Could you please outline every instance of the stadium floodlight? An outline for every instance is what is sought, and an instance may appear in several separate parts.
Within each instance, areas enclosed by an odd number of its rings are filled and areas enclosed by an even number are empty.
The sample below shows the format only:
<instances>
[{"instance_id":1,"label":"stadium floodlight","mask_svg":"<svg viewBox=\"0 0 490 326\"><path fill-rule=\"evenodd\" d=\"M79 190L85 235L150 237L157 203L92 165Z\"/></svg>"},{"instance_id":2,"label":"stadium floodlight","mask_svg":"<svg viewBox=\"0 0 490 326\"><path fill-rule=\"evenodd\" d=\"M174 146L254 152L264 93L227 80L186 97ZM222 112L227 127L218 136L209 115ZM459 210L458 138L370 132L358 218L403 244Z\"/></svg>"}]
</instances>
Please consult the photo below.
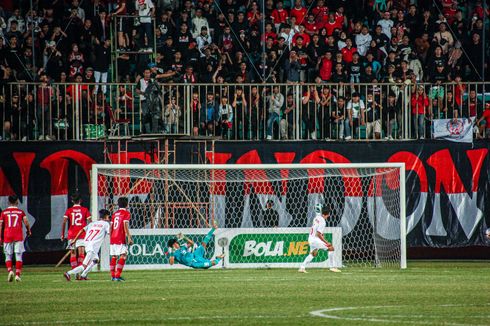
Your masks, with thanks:
<instances>
[{"instance_id":1,"label":"stadium floodlight","mask_svg":"<svg viewBox=\"0 0 490 326\"><path fill-rule=\"evenodd\" d=\"M319 255L310 266L343 266L406 267L405 163L360 163L356 164L307 164L205 165L95 164L92 168L92 216L97 216L97 210L104 208L115 211L118 197L129 196L131 217L130 225L135 243L130 249L127 265L131 269L162 268L168 267L165 244L168 239L182 233L196 242L206 233L206 229L215 221L219 227L214 239L227 238L225 263L227 267L297 267L308 253L308 231L319 204L328 207L331 213L325 233L336 249L336 258L334 262L326 262L326 255ZM214 255L215 249L223 244L214 243L207 251L210 256ZM108 266L102 253L102 269Z\"/></svg>"}]
</instances>

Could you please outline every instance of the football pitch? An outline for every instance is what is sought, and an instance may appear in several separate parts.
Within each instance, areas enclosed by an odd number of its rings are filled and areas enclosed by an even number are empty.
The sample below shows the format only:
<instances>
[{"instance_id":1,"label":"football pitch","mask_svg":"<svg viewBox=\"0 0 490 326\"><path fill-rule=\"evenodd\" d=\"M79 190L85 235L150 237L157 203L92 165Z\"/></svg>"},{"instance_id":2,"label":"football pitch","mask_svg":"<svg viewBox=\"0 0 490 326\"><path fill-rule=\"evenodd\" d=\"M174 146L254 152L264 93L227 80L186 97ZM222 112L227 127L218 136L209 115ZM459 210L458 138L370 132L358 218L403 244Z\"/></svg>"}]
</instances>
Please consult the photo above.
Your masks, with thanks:
<instances>
[{"instance_id":1,"label":"football pitch","mask_svg":"<svg viewBox=\"0 0 490 326\"><path fill-rule=\"evenodd\" d=\"M6 283L7 276L3 265L0 274L0 325L219 325L490 325L490 262L427 262L409 262L407 270L360 268L345 268L342 273L333 273L323 269L310 269L308 274L301 274L292 269L266 269L238 270L216 269L196 271L192 270L124 271L126 282L111 282L108 273L90 273L90 281L73 281L69 283L62 276L63 268L25 267L22 283Z\"/></svg>"}]
</instances>

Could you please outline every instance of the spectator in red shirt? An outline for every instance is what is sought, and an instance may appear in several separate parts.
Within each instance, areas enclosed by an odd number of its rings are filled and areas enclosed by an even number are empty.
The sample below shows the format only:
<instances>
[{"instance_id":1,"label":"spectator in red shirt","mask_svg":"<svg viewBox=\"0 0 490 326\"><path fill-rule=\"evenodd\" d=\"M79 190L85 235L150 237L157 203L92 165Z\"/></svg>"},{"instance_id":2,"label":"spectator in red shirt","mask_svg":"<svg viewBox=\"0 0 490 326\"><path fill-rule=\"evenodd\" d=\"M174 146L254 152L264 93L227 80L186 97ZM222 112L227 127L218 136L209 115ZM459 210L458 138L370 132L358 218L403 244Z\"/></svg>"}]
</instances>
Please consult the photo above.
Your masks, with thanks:
<instances>
[{"instance_id":1,"label":"spectator in red shirt","mask_svg":"<svg viewBox=\"0 0 490 326\"><path fill-rule=\"evenodd\" d=\"M415 139L425 139L425 114L428 113L431 115L429 103L429 99L425 92L424 86L420 85L417 88L416 92L413 93L411 99L412 115L413 123L413 127Z\"/></svg>"},{"instance_id":2,"label":"spectator in red shirt","mask_svg":"<svg viewBox=\"0 0 490 326\"><path fill-rule=\"evenodd\" d=\"M455 18L455 16L458 10L457 3L453 3L451 6L447 7L446 6L443 10L444 17L447 19L447 23L450 25L454 22Z\"/></svg>"},{"instance_id":3,"label":"spectator in red shirt","mask_svg":"<svg viewBox=\"0 0 490 326\"><path fill-rule=\"evenodd\" d=\"M331 77L333 66L332 58L332 54L329 50L328 52L327 52L320 58L318 66L319 66L319 74L323 82L329 81Z\"/></svg>"},{"instance_id":4,"label":"spectator in red shirt","mask_svg":"<svg viewBox=\"0 0 490 326\"><path fill-rule=\"evenodd\" d=\"M346 25L347 21L347 20L344 14L344 10L343 6L339 6L336 11L335 14L335 19L339 25L344 26Z\"/></svg>"},{"instance_id":5,"label":"spectator in red shirt","mask_svg":"<svg viewBox=\"0 0 490 326\"><path fill-rule=\"evenodd\" d=\"M454 93L455 103L460 111L463 103L463 96L466 90L466 85L462 84L462 79L460 75L456 75L453 81L457 84L454 87Z\"/></svg>"},{"instance_id":6,"label":"spectator in red shirt","mask_svg":"<svg viewBox=\"0 0 490 326\"><path fill-rule=\"evenodd\" d=\"M342 27L338 20L335 19L335 15L334 13L330 13L328 16L328 19L326 23L325 21L324 28L326 29L328 37L329 36L330 36L334 33L335 29L339 29L339 31Z\"/></svg>"},{"instance_id":7,"label":"spectator in red shirt","mask_svg":"<svg viewBox=\"0 0 490 326\"><path fill-rule=\"evenodd\" d=\"M322 26L322 23L317 23L317 21L315 21L315 17L312 12L309 15L308 13L308 17L307 21L303 24L305 27L306 33L310 35L311 36L318 33Z\"/></svg>"},{"instance_id":8,"label":"spectator in red shirt","mask_svg":"<svg viewBox=\"0 0 490 326\"><path fill-rule=\"evenodd\" d=\"M295 17L296 19L297 24L301 24L305 21L307 13L307 9L302 6L302 0L295 0L295 6L291 9L290 14L291 17Z\"/></svg>"},{"instance_id":9,"label":"spectator in red shirt","mask_svg":"<svg viewBox=\"0 0 490 326\"><path fill-rule=\"evenodd\" d=\"M304 25L300 25L299 28L299 32L297 33L293 36L292 45L295 46L297 42L298 37L302 37L304 46L307 47L310 42L310 36L304 31L306 30Z\"/></svg>"},{"instance_id":10,"label":"spectator in red shirt","mask_svg":"<svg viewBox=\"0 0 490 326\"><path fill-rule=\"evenodd\" d=\"M118 106L114 113L115 113L116 117L116 119L126 118L130 115L133 108L133 104L134 100L132 94L130 90L126 89L125 85L120 85L119 88L119 93L117 99Z\"/></svg>"},{"instance_id":11,"label":"spectator in red shirt","mask_svg":"<svg viewBox=\"0 0 490 326\"><path fill-rule=\"evenodd\" d=\"M352 40L349 38L347 38L346 41L346 45L341 51L343 59L344 62L348 63L352 62L352 60L353 54L357 52L357 50L354 46L353 48Z\"/></svg>"},{"instance_id":12,"label":"spectator in red shirt","mask_svg":"<svg viewBox=\"0 0 490 326\"><path fill-rule=\"evenodd\" d=\"M250 24L250 26L256 25L261 19L262 17L261 12L260 12L258 7L257 2L253 2L251 6L251 10L247 13L247 18Z\"/></svg>"},{"instance_id":13,"label":"spectator in red shirt","mask_svg":"<svg viewBox=\"0 0 490 326\"><path fill-rule=\"evenodd\" d=\"M265 28L265 33L262 33L261 41L263 42L267 40L267 39L271 37L274 41L274 43L276 43L277 35L275 32L271 23L266 23Z\"/></svg>"},{"instance_id":14,"label":"spectator in red shirt","mask_svg":"<svg viewBox=\"0 0 490 326\"><path fill-rule=\"evenodd\" d=\"M480 19L482 19L483 18L484 10L482 6L482 2L481 0L477 0L474 8L473 13L472 15L475 16L475 15ZM444 1L448 1L450 0L446 0Z\"/></svg>"},{"instance_id":15,"label":"spectator in red shirt","mask_svg":"<svg viewBox=\"0 0 490 326\"><path fill-rule=\"evenodd\" d=\"M45 137L50 140L52 128L51 129L50 111L51 105L50 105L54 95L53 88L49 84L49 79L46 74L42 73L40 79L41 84L37 89L37 108L36 112L37 124L40 135L39 140L41 140Z\"/></svg>"},{"instance_id":16,"label":"spectator in red shirt","mask_svg":"<svg viewBox=\"0 0 490 326\"><path fill-rule=\"evenodd\" d=\"M478 115L478 111L480 111L482 106L482 102L478 99L476 90L474 89L470 89L468 97L463 106L463 108L462 112L463 116L471 118L472 117L477 117Z\"/></svg>"},{"instance_id":17,"label":"spectator in red shirt","mask_svg":"<svg viewBox=\"0 0 490 326\"><path fill-rule=\"evenodd\" d=\"M272 15L273 21L275 25L275 26L277 30L281 24L285 24L287 21L288 15L289 17L287 10L283 9L283 3L284 2L280 1L276 4L276 9L273 10Z\"/></svg>"},{"instance_id":18,"label":"spectator in red shirt","mask_svg":"<svg viewBox=\"0 0 490 326\"><path fill-rule=\"evenodd\" d=\"M318 0L317 2L317 6L312 9L312 12L315 18L316 22L323 24L328 20L329 13L329 9L328 8L325 4L325 0Z\"/></svg>"}]
</instances>

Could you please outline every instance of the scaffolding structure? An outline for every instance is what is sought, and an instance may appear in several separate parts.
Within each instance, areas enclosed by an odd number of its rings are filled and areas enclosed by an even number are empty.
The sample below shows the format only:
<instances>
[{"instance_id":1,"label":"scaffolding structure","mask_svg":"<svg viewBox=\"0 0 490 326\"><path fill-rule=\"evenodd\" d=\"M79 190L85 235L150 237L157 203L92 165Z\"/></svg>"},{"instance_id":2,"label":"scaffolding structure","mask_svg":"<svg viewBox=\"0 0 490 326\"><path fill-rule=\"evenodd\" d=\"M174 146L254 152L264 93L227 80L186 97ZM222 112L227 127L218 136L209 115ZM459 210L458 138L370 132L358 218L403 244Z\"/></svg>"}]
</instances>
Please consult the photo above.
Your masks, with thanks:
<instances>
[{"instance_id":1,"label":"scaffolding structure","mask_svg":"<svg viewBox=\"0 0 490 326\"><path fill-rule=\"evenodd\" d=\"M174 138L152 135L138 137L109 139L104 140L104 164L130 164L134 163L153 164L176 164L180 163L197 164L213 164L215 139L192 137L184 137ZM206 194L197 197L204 200L190 203L186 201L178 202L168 200L168 190L170 186L167 176L165 177L164 196L158 196L152 187L147 197L147 202L130 202L131 209L143 209L147 210L146 214L149 218L146 224L147 228L171 228L176 227L176 218L179 211L184 210L189 213L188 227L202 227L202 220L197 214L208 217L211 206L207 200ZM133 184L128 191L128 196L137 185L141 180Z\"/></svg>"}]
</instances>

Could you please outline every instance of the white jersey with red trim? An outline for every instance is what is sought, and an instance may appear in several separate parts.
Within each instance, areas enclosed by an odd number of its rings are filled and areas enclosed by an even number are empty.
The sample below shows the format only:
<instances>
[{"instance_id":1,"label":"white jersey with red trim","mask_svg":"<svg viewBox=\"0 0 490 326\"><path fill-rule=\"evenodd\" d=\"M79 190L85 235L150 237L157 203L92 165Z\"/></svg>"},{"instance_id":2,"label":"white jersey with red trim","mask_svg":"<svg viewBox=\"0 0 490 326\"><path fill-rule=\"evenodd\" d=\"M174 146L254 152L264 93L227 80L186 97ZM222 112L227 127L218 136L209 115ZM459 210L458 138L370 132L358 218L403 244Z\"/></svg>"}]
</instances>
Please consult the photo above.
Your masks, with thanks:
<instances>
[{"instance_id":1,"label":"white jersey with red trim","mask_svg":"<svg viewBox=\"0 0 490 326\"><path fill-rule=\"evenodd\" d=\"M92 251L97 253L99 251L105 237L110 231L110 225L108 221L98 220L100 221L95 221L89 224L86 228L86 235L84 240L85 242L85 249L88 253L88 251Z\"/></svg>"},{"instance_id":2,"label":"white jersey with red trim","mask_svg":"<svg viewBox=\"0 0 490 326\"><path fill-rule=\"evenodd\" d=\"M316 215L313 221L312 227L311 227L308 240L310 243L318 239L319 240L317 236L317 232L323 234L326 226L326 222L324 217L320 214L316 214Z\"/></svg>"}]
</instances>

